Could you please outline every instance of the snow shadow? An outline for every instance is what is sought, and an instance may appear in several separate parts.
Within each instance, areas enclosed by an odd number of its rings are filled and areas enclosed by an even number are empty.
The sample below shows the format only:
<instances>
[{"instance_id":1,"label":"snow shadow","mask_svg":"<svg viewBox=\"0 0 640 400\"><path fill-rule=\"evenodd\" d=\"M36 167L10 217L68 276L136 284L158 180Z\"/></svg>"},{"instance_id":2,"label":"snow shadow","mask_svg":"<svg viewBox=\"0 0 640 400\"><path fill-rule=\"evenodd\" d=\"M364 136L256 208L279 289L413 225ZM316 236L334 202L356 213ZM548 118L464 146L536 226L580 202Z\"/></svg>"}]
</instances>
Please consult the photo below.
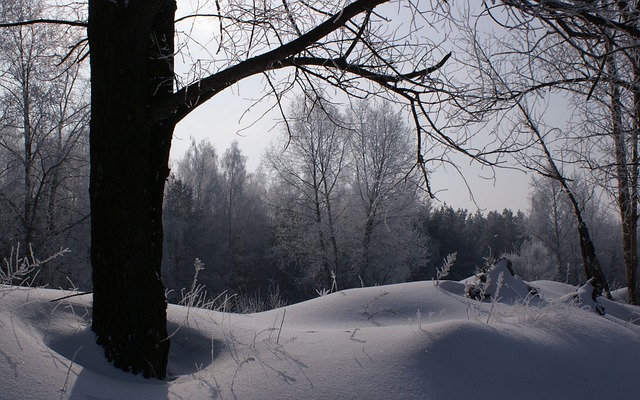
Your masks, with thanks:
<instances>
[{"instance_id":1,"label":"snow shadow","mask_svg":"<svg viewBox=\"0 0 640 400\"><path fill-rule=\"evenodd\" d=\"M168 323L168 332L172 334L168 368L170 380L180 376L193 374L211 364L217 353L222 346L220 342L211 339L195 329L170 323ZM54 351L71 362L97 374L119 380L135 382L148 382L152 381L127 373L116 368L104 358L102 348L96 344L96 334L87 328L65 335L60 335L49 341L48 346Z\"/></svg>"},{"instance_id":2,"label":"snow shadow","mask_svg":"<svg viewBox=\"0 0 640 400\"><path fill-rule=\"evenodd\" d=\"M211 339L195 329L168 322L168 329L171 339L167 380L146 379L139 375L135 375L117 369L105 359L102 347L96 344L96 336L88 326L65 333L53 336L47 343L47 347L67 360L70 366L68 380L64 385L63 392L69 393L69 400L104 400L118 398L150 398L161 400L169 398L170 382L185 376L194 374L210 365L222 347L221 342ZM98 393L104 393L106 397L101 397Z\"/></svg>"},{"instance_id":3,"label":"snow shadow","mask_svg":"<svg viewBox=\"0 0 640 400\"><path fill-rule=\"evenodd\" d=\"M206 369L219 355L223 346L223 342L208 337L199 330L186 326L177 324L172 322L168 322L167 327L171 342L169 357L168 374L168 379L174 379L181 376L194 374L203 369Z\"/></svg>"}]
</instances>

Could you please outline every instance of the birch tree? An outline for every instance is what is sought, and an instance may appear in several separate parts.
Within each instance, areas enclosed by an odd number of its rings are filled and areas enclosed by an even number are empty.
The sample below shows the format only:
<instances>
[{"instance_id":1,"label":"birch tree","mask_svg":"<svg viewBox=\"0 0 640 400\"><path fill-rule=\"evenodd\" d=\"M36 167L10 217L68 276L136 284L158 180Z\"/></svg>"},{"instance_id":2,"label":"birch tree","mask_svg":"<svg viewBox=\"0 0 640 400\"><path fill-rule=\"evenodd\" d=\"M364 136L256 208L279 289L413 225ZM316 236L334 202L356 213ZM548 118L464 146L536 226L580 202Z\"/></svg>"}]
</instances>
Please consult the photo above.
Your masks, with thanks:
<instances>
[{"instance_id":1,"label":"birch tree","mask_svg":"<svg viewBox=\"0 0 640 400\"><path fill-rule=\"evenodd\" d=\"M598 1L574 3L565 1L548 3L533 1L504 1L517 18L523 17L536 22L541 29L551 29L550 37L581 62L568 62L558 63L536 50L534 59L552 65L556 62L555 71L563 71L562 75L554 74L551 82L542 82L535 85L553 86L573 93L572 98L583 107L584 116L575 126L580 135L570 143L577 143L581 154L569 152L581 168L592 173L594 182L610 193L617 207L622 229L622 243L629 303L640 304L640 288L637 275L638 267L637 243L638 219L638 180L640 164L638 142L638 120L640 108L640 92L637 84L640 79L638 9L634 2L624 1L612 3ZM598 121L594 115L601 115L604 119Z\"/></svg>"},{"instance_id":2,"label":"birch tree","mask_svg":"<svg viewBox=\"0 0 640 400\"><path fill-rule=\"evenodd\" d=\"M358 247L359 258L354 261L355 269L352 273L371 284L379 284L406 280L413 270L426 262L426 251L421 245L424 241L414 227L419 214L418 207L418 190L419 180L413 169L413 151L411 133L400 112L393 110L389 103L384 103L371 105L361 102L354 110L350 140L350 154L353 184L351 190L355 199L350 218L359 231L356 235L362 239Z\"/></svg>"},{"instance_id":3,"label":"birch tree","mask_svg":"<svg viewBox=\"0 0 640 400\"><path fill-rule=\"evenodd\" d=\"M514 147L523 150L520 165L562 182L563 189L568 193L571 185L565 179L575 172L592 175L592 185L611 196L609 203L616 208L621 221L623 250L629 303L638 303L637 256L637 195L638 178L637 103L637 43L638 37L636 4L629 2L581 2L563 1L551 2L514 0L483 4L483 10L478 14L498 23L508 39L489 34L482 36L480 27L484 24L477 18L472 24L472 68L479 72L475 82L481 82L482 89L470 97L474 111L471 119L488 115L500 109L502 122L510 121L495 130L507 134L499 139L512 142ZM558 122L555 111L562 108L567 110L562 121ZM586 220L577 215L580 210L579 201L572 201L577 220ZM502 129L506 126L516 127L520 124L528 129ZM579 225L581 235L585 235L586 225ZM586 257L584 263L585 267L593 257ZM527 151L537 147L539 152ZM580 242L596 244L592 240Z\"/></svg>"},{"instance_id":4,"label":"birch tree","mask_svg":"<svg viewBox=\"0 0 640 400\"><path fill-rule=\"evenodd\" d=\"M335 275L342 279L346 271L337 236L338 215L343 207L347 157L347 130L339 124L343 119L338 110L320 98L314 99L301 98L293 107L291 115L287 118L291 121L291 131L284 130L280 139L267 154L268 167L273 171L274 187L287 189L277 192L275 201L278 230L281 236L274 250L283 263L297 265L308 270L302 275L311 280L302 284L331 289Z\"/></svg>"}]
</instances>

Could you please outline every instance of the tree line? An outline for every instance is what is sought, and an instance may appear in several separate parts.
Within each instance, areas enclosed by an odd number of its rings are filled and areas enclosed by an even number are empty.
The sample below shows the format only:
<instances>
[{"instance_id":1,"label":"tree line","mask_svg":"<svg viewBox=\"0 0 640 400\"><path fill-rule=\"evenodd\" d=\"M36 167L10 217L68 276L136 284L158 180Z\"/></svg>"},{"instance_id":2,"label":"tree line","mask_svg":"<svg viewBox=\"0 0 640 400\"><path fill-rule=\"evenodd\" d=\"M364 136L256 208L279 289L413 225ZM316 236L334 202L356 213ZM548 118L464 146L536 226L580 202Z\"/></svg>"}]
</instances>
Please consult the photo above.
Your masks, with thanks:
<instances>
[{"instance_id":1,"label":"tree line","mask_svg":"<svg viewBox=\"0 0 640 400\"><path fill-rule=\"evenodd\" d=\"M193 279L192 263L197 257L206 267L198 275L212 295L222 292L263 295L274 288L289 302L301 301L328 291L371 285L433 279L447 256L456 253L456 262L448 278L457 280L471 276L493 260L506 256L512 259L517 272L527 280L546 279L576 284L585 283L575 220L568 198L554 180L538 178L532 180L529 215L513 210L472 212L431 201L419 187L419 178L411 168L411 133L398 111L388 104L360 103L356 106L341 109L317 99L300 98L291 108L289 122L265 153L261 165L255 173L246 171L246 160L235 141L221 156L210 141L194 142L181 160L177 161L165 198L165 254L163 268L165 283L178 295L181 288L188 287ZM593 227L599 255L610 280L622 284L619 226L585 190L580 197L589 225Z\"/></svg>"},{"instance_id":2,"label":"tree line","mask_svg":"<svg viewBox=\"0 0 640 400\"><path fill-rule=\"evenodd\" d=\"M236 141L221 154L209 140L194 142L181 159L175 161L166 189L163 208L164 231L163 276L170 301L178 302L184 289L192 285L196 257L205 265L198 278L212 296L225 292L255 296L278 288L283 300L293 302L313 297L324 291L433 278L444 259L450 254L458 255L450 279L464 279L490 260L507 255L513 259L517 271L527 279L551 279L576 284L584 281L575 221L565 194L556 181L548 178L533 178L529 214L513 210L474 212L436 203L425 194L412 160L414 135L401 114L390 102L357 102L342 109L326 100L301 96L289 108L285 125L266 151L257 172L247 172L246 159ZM3 96L8 111L3 116L1 159L5 167L1 181L2 258L9 258L17 243L28 243L41 255L67 246L72 252L38 270L32 284L89 289L91 285L88 262L89 238L88 169L86 82L77 69L64 69L69 76L66 87L41 71L53 68L58 58L38 56L35 50L45 51L39 47L30 51L30 57L15 58L3 80ZM596 235L595 240L609 278L622 284L619 227L594 199L586 179L576 177L572 179ZM35 38L13 35L25 42L6 48L8 52L32 42ZM32 76L20 78L19 72L29 70Z\"/></svg>"}]
</instances>

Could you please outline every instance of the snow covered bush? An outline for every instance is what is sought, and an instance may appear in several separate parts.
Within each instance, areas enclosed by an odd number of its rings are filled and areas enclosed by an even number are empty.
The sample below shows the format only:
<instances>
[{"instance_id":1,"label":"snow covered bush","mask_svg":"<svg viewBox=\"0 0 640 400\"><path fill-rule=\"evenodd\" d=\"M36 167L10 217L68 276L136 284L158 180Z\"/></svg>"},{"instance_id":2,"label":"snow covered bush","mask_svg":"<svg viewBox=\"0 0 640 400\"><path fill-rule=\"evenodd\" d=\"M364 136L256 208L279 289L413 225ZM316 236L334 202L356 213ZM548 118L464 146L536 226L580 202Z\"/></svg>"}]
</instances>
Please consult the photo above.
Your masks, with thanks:
<instances>
[{"instance_id":1,"label":"snow covered bush","mask_svg":"<svg viewBox=\"0 0 640 400\"><path fill-rule=\"evenodd\" d=\"M559 274L558 262L554 258L540 242L528 240L523 243L517 253L511 253L506 255L513 263L516 273L522 277L525 281L544 280L553 280L564 274Z\"/></svg>"},{"instance_id":2,"label":"snow covered bush","mask_svg":"<svg viewBox=\"0 0 640 400\"><path fill-rule=\"evenodd\" d=\"M512 262L506 258L502 258L490 267L482 269L472 277L468 278L464 282L466 286L465 294L469 298L482 301L486 299L492 299L499 293L502 300L507 303L514 304L519 300L525 299L537 295L537 289L530 286L522 280L522 278L515 274Z\"/></svg>"}]
</instances>

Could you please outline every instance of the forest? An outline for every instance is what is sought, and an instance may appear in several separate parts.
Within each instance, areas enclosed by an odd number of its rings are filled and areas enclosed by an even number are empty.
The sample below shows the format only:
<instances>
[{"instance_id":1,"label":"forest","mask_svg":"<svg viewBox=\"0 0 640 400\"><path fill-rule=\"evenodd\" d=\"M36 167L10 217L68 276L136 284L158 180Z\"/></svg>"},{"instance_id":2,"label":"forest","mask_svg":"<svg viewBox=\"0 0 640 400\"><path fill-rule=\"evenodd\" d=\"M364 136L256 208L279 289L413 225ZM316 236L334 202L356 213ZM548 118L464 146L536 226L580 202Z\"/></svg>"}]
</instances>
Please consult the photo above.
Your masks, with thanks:
<instances>
[{"instance_id":1,"label":"forest","mask_svg":"<svg viewBox=\"0 0 640 400\"><path fill-rule=\"evenodd\" d=\"M122 0L50 3L39 0L8 0L0 4L0 232L1 283L81 290L92 293L92 328L108 359L121 369L164 380L170 343L167 331L167 302L182 303L188 293L198 295L198 302L238 313L265 310L346 289L441 278L444 270L453 281L478 274L502 257L509 257L518 275L527 280L545 279L576 285L593 282L593 299L625 286L628 304L640 304L638 277L638 197L640 169L639 13L634 2L539 1L463 2L452 7L448 2L357 0L345 3L294 1L255 3L205 1L189 11L177 0ZM219 150L213 131L210 140L194 141L181 159L168 159L175 127L201 104L252 77L260 77L261 92L252 106L268 101L280 117L272 141L255 171L247 171L247 160L237 143ZM502 168L526 171L531 179L528 210L461 210L438 201L432 178L445 172L460 175L463 162L497 173Z\"/></svg>"},{"instance_id":2,"label":"forest","mask_svg":"<svg viewBox=\"0 0 640 400\"><path fill-rule=\"evenodd\" d=\"M433 279L447 257L456 256L449 278L462 280L502 257L511 258L519 275L529 280L546 279L573 284L585 283L575 219L567 198L557 182L548 178L532 178L528 213L518 210L469 211L431 200L421 186L419 172L412 168L412 132L393 104L364 102L347 110L302 97L292 104L289 115L290 127L277 134L255 173L246 170L247 160L236 142L222 152L210 140L194 141L181 159L175 160L167 183L163 213L165 239L162 271L169 301L179 303L192 285L200 286L201 301L240 312L260 311L348 288ZM0 155L5 168L1 190L2 244L4 260L24 256L44 257L66 248L69 252L34 269L29 276L20 277L32 285L90 290L89 242L88 165L86 104L74 102L56 116L58 127L35 121L33 131L15 129L13 135L3 135ZM619 225L589 194L587 184L577 178L572 180L583 192L583 211L595 233L599 258L615 287L624 284ZM70 85L67 93L51 87L45 77L17 90L54 91L70 96L76 88ZM33 106L55 109L61 100L50 96L51 105L36 97ZM5 116L6 123L21 123Z\"/></svg>"},{"instance_id":3,"label":"forest","mask_svg":"<svg viewBox=\"0 0 640 400\"><path fill-rule=\"evenodd\" d=\"M334 109L331 116L304 100L292 107L291 132L283 130L266 152L260 168L254 174L246 171L246 159L235 142L220 155L211 141L194 142L182 159L177 161L167 188L165 208L165 238L164 279L178 301L181 288L190 288L194 275L193 261L198 258L204 266L197 278L213 296L222 293L253 297L260 308L281 304L278 300L290 303L314 297L320 294L348 288L433 279L447 256L457 255L449 278L462 280L502 257L511 258L520 276L530 280L545 279L574 284L585 282L575 219L566 195L555 181L541 178L532 180L528 215L519 210L472 211L454 208L429 199L420 187L418 174L411 170L411 132L391 105L372 106L365 103L346 114ZM618 223L593 199L582 206L598 245L599 256L609 279L618 286L624 283ZM588 188L583 184L583 198L588 199ZM248 303L243 298L239 311Z\"/></svg>"}]
</instances>

